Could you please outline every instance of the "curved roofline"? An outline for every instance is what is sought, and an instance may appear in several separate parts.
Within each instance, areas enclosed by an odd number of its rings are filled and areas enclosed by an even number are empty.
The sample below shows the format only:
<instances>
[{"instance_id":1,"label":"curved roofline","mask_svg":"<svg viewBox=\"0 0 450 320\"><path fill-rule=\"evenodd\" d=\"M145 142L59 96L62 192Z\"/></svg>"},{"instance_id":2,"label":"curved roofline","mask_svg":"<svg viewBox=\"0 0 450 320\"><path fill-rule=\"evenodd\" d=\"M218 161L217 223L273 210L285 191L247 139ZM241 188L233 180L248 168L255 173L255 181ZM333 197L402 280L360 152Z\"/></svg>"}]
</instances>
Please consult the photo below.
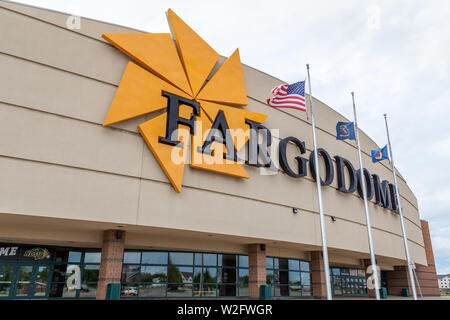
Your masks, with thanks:
<instances>
[{"instance_id":1,"label":"curved roofline","mask_svg":"<svg viewBox=\"0 0 450 320\"><path fill-rule=\"evenodd\" d=\"M110 22L100 20L83 16L79 16L72 13L66 12L61 11L53 9L37 6L23 3L15 1L6 0L2 0L0 1L7 2L13 4L24 6L36 9L44 10L60 14L62 14L70 16L75 16L79 17L83 19L89 20L100 23L107 24L114 26L133 30L145 33L149 33L150 32L126 26Z\"/></svg>"}]
</instances>

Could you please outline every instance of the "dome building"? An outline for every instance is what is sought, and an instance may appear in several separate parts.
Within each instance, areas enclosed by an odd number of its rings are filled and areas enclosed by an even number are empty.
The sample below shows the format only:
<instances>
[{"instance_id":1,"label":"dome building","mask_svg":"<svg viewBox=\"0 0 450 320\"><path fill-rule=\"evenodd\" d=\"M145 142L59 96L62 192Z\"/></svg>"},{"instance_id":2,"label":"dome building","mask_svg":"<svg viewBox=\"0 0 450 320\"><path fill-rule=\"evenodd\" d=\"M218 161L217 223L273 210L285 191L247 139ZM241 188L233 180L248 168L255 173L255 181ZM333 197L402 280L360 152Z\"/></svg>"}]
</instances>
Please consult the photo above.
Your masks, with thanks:
<instances>
[{"instance_id":1,"label":"dome building","mask_svg":"<svg viewBox=\"0 0 450 320\"><path fill-rule=\"evenodd\" d=\"M240 62L238 50L228 58L220 56L179 17L169 10L169 20L175 41L164 33L146 37L142 31L29 6L0 1L0 202L0 299L105 299L107 284L121 283L121 297L125 299L227 297L258 298L260 285L269 285L275 298L322 298L326 296L317 192L310 158L313 148L310 112L272 108L265 103L272 88L284 82ZM337 121L349 121L330 107L313 97L324 184L322 188L333 296L371 296L374 292L365 286L370 259L364 205L357 183L358 153L354 141L336 141ZM381 271L382 284L390 295L399 295L410 285L390 162L371 163L370 151L379 147L360 130L363 161L369 186L369 205L376 258ZM420 218L417 199L403 177L397 172L410 253L423 295L440 295L428 224ZM210 128L223 128L225 123L231 129L271 129L270 146L267 151L275 170L254 164L265 150L250 136L232 146L223 143L224 152L238 150L238 158L231 158L229 164L195 163L194 156L209 138L203 135ZM174 128L188 128L182 147L169 144L176 140L168 128L174 123ZM182 153L181 163L173 163L174 150ZM220 138L210 141L217 151ZM303 148L294 142L294 137L303 144Z\"/></svg>"}]
</instances>

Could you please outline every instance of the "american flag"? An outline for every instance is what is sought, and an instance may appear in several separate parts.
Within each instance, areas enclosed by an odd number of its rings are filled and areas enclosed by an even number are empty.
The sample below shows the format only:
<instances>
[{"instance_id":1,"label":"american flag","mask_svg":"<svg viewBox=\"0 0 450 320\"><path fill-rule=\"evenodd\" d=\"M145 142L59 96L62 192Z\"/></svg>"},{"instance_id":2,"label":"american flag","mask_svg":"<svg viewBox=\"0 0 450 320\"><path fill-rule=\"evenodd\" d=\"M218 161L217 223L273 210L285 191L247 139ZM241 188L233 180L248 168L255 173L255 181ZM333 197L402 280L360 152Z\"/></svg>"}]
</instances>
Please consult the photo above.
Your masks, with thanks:
<instances>
[{"instance_id":1,"label":"american flag","mask_svg":"<svg viewBox=\"0 0 450 320\"><path fill-rule=\"evenodd\" d=\"M290 85L286 84L278 86L272 89L272 93L274 97L267 99L267 103L271 106L277 108L291 108L307 112L306 111L305 96L305 81L301 81Z\"/></svg>"}]
</instances>

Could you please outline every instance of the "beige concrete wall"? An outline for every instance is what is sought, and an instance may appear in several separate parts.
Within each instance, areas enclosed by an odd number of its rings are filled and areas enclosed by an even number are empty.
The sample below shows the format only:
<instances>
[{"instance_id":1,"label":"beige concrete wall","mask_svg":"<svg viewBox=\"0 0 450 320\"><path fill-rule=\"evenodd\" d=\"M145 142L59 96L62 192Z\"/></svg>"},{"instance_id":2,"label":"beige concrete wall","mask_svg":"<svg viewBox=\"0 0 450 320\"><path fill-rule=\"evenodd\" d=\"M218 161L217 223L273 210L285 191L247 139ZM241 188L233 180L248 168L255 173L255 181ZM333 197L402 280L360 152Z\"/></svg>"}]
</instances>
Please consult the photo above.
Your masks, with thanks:
<instances>
[{"instance_id":1,"label":"beige concrete wall","mask_svg":"<svg viewBox=\"0 0 450 320\"><path fill-rule=\"evenodd\" d=\"M278 243L267 250L280 255L304 257L307 248L319 248L321 244L316 191L310 172L306 178L293 179L284 174L261 176L258 169L246 167L251 179L243 180L186 168L182 193L177 195L137 131L137 125L154 116L149 115L107 128L101 126L114 96L128 58L101 39L101 33L138 31L82 18L82 30L69 30L65 28L66 15L45 10L0 1L0 143L0 214L21 215L95 223L98 230L120 224L129 230L129 246L149 246L195 248L205 240L224 249L241 252L243 243ZM354 261L367 256L368 248L363 203L357 194L344 194L336 191L336 182L323 189L325 214L338 217L336 222L326 219L329 247L351 252ZM264 103L271 88L281 81L243 65L250 110L269 115L265 126L280 130L280 137L294 136L306 142L307 156L312 149L311 127L306 114L292 110L273 110ZM370 203L376 253L381 257L405 259L398 214ZM314 98L318 129L318 143L332 155L339 155L348 159L357 167L358 162L355 144L351 142L336 142L334 125L344 117ZM416 197L399 174L400 189L412 257L419 264L426 263ZM369 154L377 145L362 132L363 162L370 171L389 181L393 180L388 161L372 165ZM144 236L146 228L177 231L165 242ZM183 230L204 237L212 233L220 239L187 241L176 236ZM8 228L8 218L0 227L0 237L4 240L15 238ZM292 207L299 208L300 214L292 215ZM292 159L296 148L288 148ZM144 228L134 232L133 226ZM16 238L30 239L25 235Z\"/></svg>"}]
</instances>

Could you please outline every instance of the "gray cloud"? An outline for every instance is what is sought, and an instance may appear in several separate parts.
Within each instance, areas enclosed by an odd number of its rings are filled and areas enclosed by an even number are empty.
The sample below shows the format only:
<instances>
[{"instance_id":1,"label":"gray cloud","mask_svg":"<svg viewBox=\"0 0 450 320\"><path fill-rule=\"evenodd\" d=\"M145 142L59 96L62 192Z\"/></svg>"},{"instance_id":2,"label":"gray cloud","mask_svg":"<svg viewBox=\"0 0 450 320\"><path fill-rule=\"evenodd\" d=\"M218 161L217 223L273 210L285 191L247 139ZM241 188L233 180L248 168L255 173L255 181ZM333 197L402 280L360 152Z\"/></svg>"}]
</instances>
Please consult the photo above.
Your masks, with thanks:
<instances>
[{"instance_id":1,"label":"gray cloud","mask_svg":"<svg viewBox=\"0 0 450 320\"><path fill-rule=\"evenodd\" d=\"M397 166L418 198L421 216L429 221L437 263L438 271L450 273L450 221L448 217L450 197L450 132L448 123L450 94L450 2L446 0L422 1L297 1L231 0L224 2L192 0L141 1L137 0L118 1L44 0L21 0L25 3L80 15L153 32L167 32L167 22L163 13L170 7L181 16L221 54L230 55L236 47L240 47L242 62L289 82L299 81L305 77L305 63L311 63L314 95L347 117L352 118L350 91L355 91L359 113L360 127L382 147L386 142L382 113L388 112Z\"/></svg>"}]
</instances>

